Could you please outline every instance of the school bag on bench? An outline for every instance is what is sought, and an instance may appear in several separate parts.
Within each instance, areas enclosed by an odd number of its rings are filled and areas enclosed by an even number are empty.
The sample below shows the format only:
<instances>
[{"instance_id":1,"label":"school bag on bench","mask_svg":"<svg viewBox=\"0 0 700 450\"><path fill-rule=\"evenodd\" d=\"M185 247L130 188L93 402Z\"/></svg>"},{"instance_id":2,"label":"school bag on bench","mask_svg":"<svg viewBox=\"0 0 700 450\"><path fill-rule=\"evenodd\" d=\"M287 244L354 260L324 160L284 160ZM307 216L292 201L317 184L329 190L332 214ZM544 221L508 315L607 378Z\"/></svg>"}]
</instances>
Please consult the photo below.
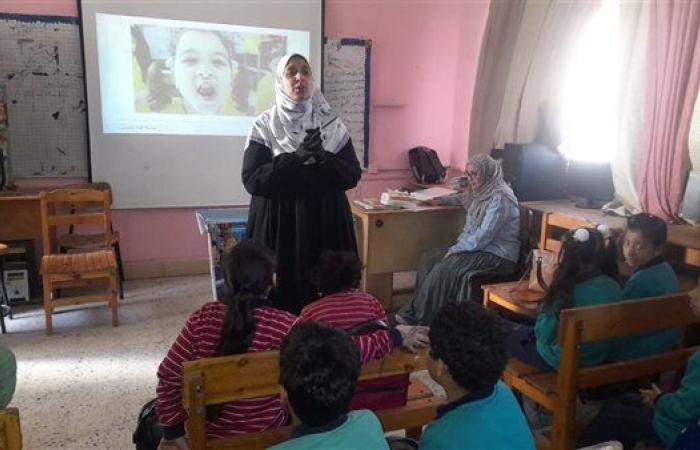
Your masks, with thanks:
<instances>
[{"instance_id":1,"label":"school bag on bench","mask_svg":"<svg viewBox=\"0 0 700 450\"><path fill-rule=\"evenodd\" d=\"M410 168L417 182L421 184L439 184L443 182L446 176L447 171L440 161L437 153L435 150L422 146L410 149L408 153Z\"/></svg>"}]
</instances>

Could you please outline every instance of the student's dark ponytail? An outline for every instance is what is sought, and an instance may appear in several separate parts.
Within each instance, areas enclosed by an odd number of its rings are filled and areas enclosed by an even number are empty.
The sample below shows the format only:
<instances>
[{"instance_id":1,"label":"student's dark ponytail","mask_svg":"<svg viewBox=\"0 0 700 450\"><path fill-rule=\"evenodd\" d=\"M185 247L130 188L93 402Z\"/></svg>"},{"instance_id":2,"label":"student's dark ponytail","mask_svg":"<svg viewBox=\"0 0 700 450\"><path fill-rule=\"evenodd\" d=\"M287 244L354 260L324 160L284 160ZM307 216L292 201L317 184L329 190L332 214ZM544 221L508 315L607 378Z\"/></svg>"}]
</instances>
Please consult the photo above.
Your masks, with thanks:
<instances>
[{"instance_id":1,"label":"student's dark ponytail","mask_svg":"<svg viewBox=\"0 0 700 450\"><path fill-rule=\"evenodd\" d=\"M247 352L252 341L255 328L252 303L266 298L271 290L275 268L274 256L270 250L250 240L244 240L237 244L226 256L224 262L224 275L226 287L223 301L228 307L222 328L218 355L223 356L243 353Z\"/></svg>"},{"instance_id":2,"label":"student's dark ponytail","mask_svg":"<svg viewBox=\"0 0 700 450\"><path fill-rule=\"evenodd\" d=\"M228 306L222 328L217 355L222 356L239 354L247 352L252 342L255 329L255 322L253 312L255 302L266 299L272 287L274 274L276 269L274 255L269 249L250 240L244 240L239 243L225 256L224 263L225 294L222 302ZM222 405L208 405L206 409L207 420L213 420L221 416L222 410Z\"/></svg>"},{"instance_id":3,"label":"student's dark ponytail","mask_svg":"<svg viewBox=\"0 0 700 450\"><path fill-rule=\"evenodd\" d=\"M558 315L559 311L573 306L573 295L575 285L583 282L602 274L602 269L606 260L606 252L603 237L599 231L593 228L579 228L566 233L563 239L558 259L559 265L552 282L544 296L544 310L554 312Z\"/></svg>"}]
</instances>

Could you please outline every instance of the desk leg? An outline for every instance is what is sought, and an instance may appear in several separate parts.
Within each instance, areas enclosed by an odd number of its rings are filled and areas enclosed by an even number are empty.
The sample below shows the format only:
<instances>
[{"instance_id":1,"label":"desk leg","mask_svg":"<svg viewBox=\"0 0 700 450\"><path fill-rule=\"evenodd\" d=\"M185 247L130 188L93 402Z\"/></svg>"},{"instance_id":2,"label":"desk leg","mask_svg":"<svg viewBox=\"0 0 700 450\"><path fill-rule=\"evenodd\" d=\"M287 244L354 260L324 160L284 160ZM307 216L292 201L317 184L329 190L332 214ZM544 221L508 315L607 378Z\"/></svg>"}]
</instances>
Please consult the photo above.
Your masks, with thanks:
<instances>
[{"instance_id":1,"label":"desk leg","mask_svg":"<svg viewBox=\"0 0 700 450\"><path fill-rule=\"evenodd\" d=\"M212 251L212 236L209 231L207 234L208 242L207 240L208 248L208 253L210 272L212 292L212 299L216 300L217 298L215 279L214 258Z\"/></svg>"},{"instance_id":2,"label":"desk leg","mask_svg":"<svg viewBox=\"0 0 700 450\"><path fill-rule=\"evenodd\" d=\"M385 309L389 311L393 310L393 273L383 273L381 274L371 274L373 275L364 274L362 282L362 290L369 293L377 298L381 302Z\"/></svg>"}]
</instances>

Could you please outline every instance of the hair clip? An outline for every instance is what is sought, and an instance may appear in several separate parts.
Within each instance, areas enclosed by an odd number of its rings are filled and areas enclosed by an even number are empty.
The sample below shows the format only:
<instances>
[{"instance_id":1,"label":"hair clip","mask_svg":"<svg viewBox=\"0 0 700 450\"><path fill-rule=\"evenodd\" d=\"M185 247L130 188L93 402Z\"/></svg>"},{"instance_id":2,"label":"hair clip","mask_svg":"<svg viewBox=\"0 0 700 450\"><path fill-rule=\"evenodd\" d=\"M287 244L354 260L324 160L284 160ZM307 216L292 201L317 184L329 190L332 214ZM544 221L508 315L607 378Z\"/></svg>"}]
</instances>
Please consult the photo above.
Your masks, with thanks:
<instances>
[{"instance_id":1,"label":"hair clip","mask_svg":"<svg viewBox=\"0 0 700 450\"><path fill-rule=\"evenodd\" d=\"M584 228L578 228L573 234L573 238L575 241L583 243L588 241L590 237L590 234L588 230Z\"/></svg>"},{"instance_id":2,"label":"hair clip","mask_svg":"<svg viewBox=\"0 0 700 450\"><path fill-rule=\"evenodd\" d=\"M604 239L608 239L613 236L612 235L612 229L606 224L598 224L596 228L598 232L600 232Z\"/></svg>"}]
</instances>

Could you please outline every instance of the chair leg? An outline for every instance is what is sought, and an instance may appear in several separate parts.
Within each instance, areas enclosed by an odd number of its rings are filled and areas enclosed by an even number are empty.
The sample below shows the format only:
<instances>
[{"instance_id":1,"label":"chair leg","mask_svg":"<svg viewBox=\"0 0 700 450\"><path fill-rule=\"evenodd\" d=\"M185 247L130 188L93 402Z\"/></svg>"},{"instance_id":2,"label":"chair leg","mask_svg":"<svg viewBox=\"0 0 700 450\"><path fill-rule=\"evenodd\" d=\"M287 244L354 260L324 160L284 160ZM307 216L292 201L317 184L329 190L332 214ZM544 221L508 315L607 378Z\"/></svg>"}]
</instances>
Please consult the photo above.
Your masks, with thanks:
<instances>
[{"instance_id":1,"label":"chair leg","mask_svg":"<svg viewBox=\"0 0 700 450\"><path fill-rule=\"evenodd\" d=\"M111 296L110 300L110 304L112 312L112 323L113 327L117 327L119 324L118 312L117 291L117 278L115 273L110 278L110 292Z\"/></svg>"},{"instance_id":2,"label":"chair leg","mask_svg":"<svg viewBox=\"0 0 700 450\"><path fill-rule=\"evenodd\" d=\"M52 288L51 283L47 280L46 275L44 275L43 284L43 289L44 305L46 325L46 331L47 335L52 335L52 309L51 304L52 292Z\"/></svg>"},{"instance_id":3,"label":"chair leg","mask_svg":"<svg viewBox=\"0 0 700 450\"><path fill-rule=\"evenodd\" d=\"M124 273L122 260L121 255L119 242L115 242L113 245L117 262L117 266L119 278L119 298L122 299L124 298L124 292L123 287L124 279Z\"/></svg>"}]
</instances>

